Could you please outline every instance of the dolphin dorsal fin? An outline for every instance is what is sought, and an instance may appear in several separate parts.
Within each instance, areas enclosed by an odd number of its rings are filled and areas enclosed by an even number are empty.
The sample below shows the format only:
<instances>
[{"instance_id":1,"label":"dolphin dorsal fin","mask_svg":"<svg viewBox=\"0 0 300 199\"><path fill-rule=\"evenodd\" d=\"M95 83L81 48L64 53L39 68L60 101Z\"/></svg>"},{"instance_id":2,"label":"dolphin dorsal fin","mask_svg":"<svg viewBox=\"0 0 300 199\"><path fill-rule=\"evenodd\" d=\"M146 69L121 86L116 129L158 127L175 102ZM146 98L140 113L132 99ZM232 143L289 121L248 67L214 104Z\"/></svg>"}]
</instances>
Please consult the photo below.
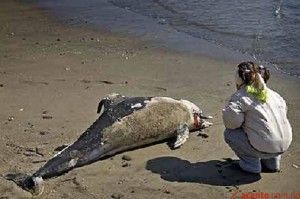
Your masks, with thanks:
<instances>
[{"instance_id":1,"label":"dolphin dorsal fin","mask_svg":"<svg viewBox=\"0 0 300 199\"><path fill-rule=\"evenodd\" d=\"M105 112L108 108L117 104L125 100L128 97L119 94L117 93L112 93L108 95L106 96L108 97L103 98L99 103L98 105L97 112L101 116L103 112Z\"/></svg>"},{"instance_id":2,"label":"dolphin dorsal fin","mask_svg":"<svg viewBox=\"0 0 300 199\"><path fill-rule=\"evenodd\" d=\"M98 114L102 115L108 107L110 104L111 102L112 101L106 98L105 98L101 100L98 105L97 112Z\"/></svg>"}]
</instances>

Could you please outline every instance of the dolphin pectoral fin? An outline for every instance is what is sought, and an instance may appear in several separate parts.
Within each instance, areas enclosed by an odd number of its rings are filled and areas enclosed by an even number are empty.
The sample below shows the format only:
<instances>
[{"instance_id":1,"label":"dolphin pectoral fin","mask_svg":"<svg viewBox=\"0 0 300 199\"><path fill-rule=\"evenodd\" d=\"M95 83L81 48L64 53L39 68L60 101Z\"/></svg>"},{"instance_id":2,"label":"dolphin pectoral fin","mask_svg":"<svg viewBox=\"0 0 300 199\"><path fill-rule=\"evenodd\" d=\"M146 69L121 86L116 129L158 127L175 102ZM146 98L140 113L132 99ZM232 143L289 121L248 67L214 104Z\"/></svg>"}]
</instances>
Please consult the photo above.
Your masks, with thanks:
<instances>
[{"instance_id":1,"label":"dolphin pectoral fin","mask_svg":"<svg viewBox=\"0 0 300 199\"><path fill-rule=\"evenodd\" d=\"M173 145L174 148L177 148L184 144L189 137L189 131L188 126L185 122L184 124L182 124L178 127L176 131L177 135L177 138Z\"/></svg>"},{"instance_id":2,"label":"dolphin pectoral fin","mask_svg":"<svg viewBox=\"0 0 300 199\"><path fill-rule=\"evenodd\" d=\"M25 190L30 192L32 195L37 196L41 195L43 192L44 188L43 181L42 177L33 177L29 175L22 173L9 173L4 176L5 179L8 180L15 182L18 186Z\"/></svg>"},{"instance_id":3,"label":"dolphin pectoral fin","mask_svg":"<svg viewBox=\"0 0 300 199\"><path fill-rule=\"evenodd\" d=\"M105 98L103 99L99 102L97 110L97 114L103 115L102 114L108 107L111 102L112 101L106 98Z\"/></svg>"},{"instance_id":4,"label":"dolphin pectoral fin","mask_svg":"<svg viewBox=\"0 0 300 199\"><path fill-rule=\"evenodd\" d=\"M113 105L115 105L123 101L123 100L127 98L126 96L121 95L118 93L112 93L108 95L105 98L101 99L101 100L98 105L97 112L100 116L108 109Z\"/></svg>"}]
</instances>

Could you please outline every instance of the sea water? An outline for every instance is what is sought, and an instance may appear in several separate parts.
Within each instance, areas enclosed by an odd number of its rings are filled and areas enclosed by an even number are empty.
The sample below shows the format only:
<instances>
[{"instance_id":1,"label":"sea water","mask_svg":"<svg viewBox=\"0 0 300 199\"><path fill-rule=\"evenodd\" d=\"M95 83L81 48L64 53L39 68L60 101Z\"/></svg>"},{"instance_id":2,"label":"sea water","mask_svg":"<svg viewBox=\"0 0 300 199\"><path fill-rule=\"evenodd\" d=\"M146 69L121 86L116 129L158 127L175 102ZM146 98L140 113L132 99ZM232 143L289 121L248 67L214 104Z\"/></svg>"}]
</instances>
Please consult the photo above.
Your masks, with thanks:
<instances>
[{"instance_id":1,"label":"sea water","mask_svg":"<svg viewBox=\"0 0 300 199\"><path fill-rule=\"evenodd\" d=\"M115 32L127 34L147 40L162 46L195 53L220 59L229 60L240 60L251 59L263 63L268 63L274 66L280 70L291 75L300 76L300 0L208 0L105 0L42 0L38 3L44 7L48 8L52 11L54 15L60 16L62 20L72 25L86 23L106 29Z\"/></svg>"}]
</instances>

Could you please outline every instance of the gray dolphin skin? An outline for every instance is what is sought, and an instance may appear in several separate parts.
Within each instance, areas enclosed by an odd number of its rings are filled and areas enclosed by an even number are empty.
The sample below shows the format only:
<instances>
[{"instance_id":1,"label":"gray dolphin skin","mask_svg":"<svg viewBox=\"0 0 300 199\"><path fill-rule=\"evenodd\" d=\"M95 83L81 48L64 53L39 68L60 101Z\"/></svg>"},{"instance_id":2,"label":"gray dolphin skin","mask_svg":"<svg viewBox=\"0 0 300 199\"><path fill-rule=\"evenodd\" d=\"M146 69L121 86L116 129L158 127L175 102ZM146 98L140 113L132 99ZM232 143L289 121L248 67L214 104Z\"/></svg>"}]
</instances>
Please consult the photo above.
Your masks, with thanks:
<instances>
[{"instance_id":1,"label":"gray dolphin skin","mask_svg":"<svg viewBox=\"0 0 300 199\"><path fill-rule=\"evenodd\" d=\"M187 140L190 131L206 128L213 124L204 120L212 118L209 116L203 116L201 110L194 104L186 100L177 100L167 97L127 97L116 94L112 94L101 100L98 107L99 118L73 143L58 153L43 166L31 175L19 173L11 173L6 175L5 179L14 181L19 186L35 195L39 195L43 192L44 186L43 180L49 178L61 175L76 167L80 167L121 152L152 144L173 137L177 138L173 145L174 149L180 146Z\"/></svg>"}]
</instances>

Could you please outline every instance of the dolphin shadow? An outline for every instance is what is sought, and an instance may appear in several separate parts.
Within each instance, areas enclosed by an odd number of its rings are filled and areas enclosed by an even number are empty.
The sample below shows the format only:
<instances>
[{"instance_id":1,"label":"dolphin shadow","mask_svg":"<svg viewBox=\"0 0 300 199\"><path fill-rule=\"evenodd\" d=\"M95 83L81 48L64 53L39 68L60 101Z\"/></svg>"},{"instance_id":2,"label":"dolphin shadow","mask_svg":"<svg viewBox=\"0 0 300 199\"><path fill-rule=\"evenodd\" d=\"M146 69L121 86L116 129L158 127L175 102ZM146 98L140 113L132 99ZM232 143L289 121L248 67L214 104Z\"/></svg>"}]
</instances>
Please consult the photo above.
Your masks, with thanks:
<instances>
[{"instance_id":1,"label":"dolphin shadow","mask_svg":"<svg viewBox=\"0 0 300 199\"><path fill-rule=\"evenodd\" d=\"M174 182L188 182L221 186L232 186L252 183L257 181L261 179L260 174L253 174L244 172L236 166L236 160L231 163L223 161L215 160L204 162L190 163L189 161L174 157L160 157L147 161L146 168L154 173L160 174L160 177L164 180Z\"/></svg>"}]
</instances>

